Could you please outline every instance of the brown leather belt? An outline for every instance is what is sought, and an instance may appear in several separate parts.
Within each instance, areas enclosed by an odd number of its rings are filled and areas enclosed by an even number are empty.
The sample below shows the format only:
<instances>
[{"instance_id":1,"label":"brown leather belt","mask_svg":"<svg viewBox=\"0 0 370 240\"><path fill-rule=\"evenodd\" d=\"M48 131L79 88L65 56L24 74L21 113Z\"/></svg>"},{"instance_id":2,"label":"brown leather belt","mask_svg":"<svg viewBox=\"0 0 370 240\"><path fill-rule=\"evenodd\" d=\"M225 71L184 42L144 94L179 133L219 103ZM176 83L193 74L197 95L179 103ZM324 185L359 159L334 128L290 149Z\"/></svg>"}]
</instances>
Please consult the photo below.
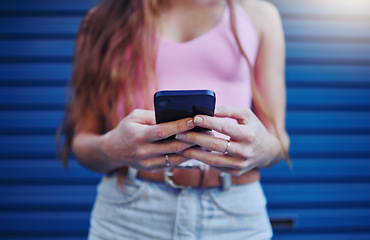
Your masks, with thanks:
<instances>
[{"instance_id":1,"label":"brown leather belt","mask_svg":"<svg viewBox=\"0 0 370 240\"><path fill-rule=\"evenodd\" d=\"M177 188L194 187L202 188L219 187L223 188L224 181L223 180L223 173L218 170L213 168L193 167L189 168L175 167L164 171L153 173L148 172L144 171L138 171L138 178L154 181L167 183L167 185ZM254 169L237 177L235 176L231 176L230 185L239 185L249 183L260 180L259 170Z\"/></svg>"}]
</instances>

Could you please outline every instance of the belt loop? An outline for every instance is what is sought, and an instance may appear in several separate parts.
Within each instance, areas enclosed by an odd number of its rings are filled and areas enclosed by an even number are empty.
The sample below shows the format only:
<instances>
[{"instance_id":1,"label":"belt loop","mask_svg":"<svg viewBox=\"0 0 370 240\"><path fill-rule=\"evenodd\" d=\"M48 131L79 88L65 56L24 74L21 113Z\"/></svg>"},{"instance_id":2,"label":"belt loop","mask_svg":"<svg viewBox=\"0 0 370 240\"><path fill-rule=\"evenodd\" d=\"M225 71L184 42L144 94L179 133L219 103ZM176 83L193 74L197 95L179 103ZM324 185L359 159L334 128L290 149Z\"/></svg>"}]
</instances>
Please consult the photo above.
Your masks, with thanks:
<instances>
[{"instance_id":1,"label":"belt loop","mask_svg":"<svg viewBox=\"0 0 370 240\"><path fill-rule=\"evenodd\" d=\"M220 177L221 187L221 191L225 191L229 190L232 184L232 181L231 174L225 172L221 172L219 175Z\"/></svg>"},{"instance_id":2,"label":"belt loop","mask_svg":"<svg viewBox=\"0 0 370 240\"><path fill-rule=\"evenodd\" d=\"M210 166L208 165L199 165L199 169L201 174L199 186L197 187L202 188L207 188L209 183L208 181L209 181L208 177L210 169Z\"/></svg>"},{"instance_id":3,"label":"belt loop","mask_svg":"<svg viewBox=\"0 0 370 240\"><path fill-rule=\"evenodd\" d=\"M135 178L136 179L138 172L138 170L134 168L130 167L128 167L128 171L126 177L127 180L133 182L134 182Z\"/></svg>"}]
</instances>

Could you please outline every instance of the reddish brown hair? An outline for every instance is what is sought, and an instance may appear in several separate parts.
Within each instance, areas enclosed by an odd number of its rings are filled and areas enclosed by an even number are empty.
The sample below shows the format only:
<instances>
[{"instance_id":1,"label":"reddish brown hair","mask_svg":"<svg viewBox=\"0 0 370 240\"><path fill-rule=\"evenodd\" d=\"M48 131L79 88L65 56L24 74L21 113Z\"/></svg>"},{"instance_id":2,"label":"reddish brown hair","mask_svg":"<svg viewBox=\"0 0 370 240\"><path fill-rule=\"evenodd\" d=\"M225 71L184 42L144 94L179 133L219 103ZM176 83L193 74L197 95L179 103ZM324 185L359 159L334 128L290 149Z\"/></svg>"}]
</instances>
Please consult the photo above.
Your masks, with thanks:
<instances>
[{"instance_id":1,"label":"reddish brown hair","mask_svg":"<svg viewBox=\"0 0 370 240\"><path fill-rule=\"evenodd\" d=\"M237 43L239 49L244 58L245 58L249 68L251 77L251 86L253 97L253 105L257 107L272 126L273 129L278 139L280 144L283 151L284 156L287 162L291 170L292 168L291 162L288 153L288 151L283 142L277 127L274 117L262 97L257 87L256 81L255 79L254 68L250 62L250 61L242 47L237 33L235 19L234 7L233 0L226 0L230 10L231 29Z\"/></svg>"},{"instance_id":2,"label":"reddish brown hair","mask_svg":"<svg viewBox=\"0 0 370 240\"><path fill-rule=\"evenodd\" d=\"M65 131L66 136L62 154L63 165L67 166L68 156L72 142L74 129L80 117L86 113L86 109L90 109L101 124L100 129L101 133L115 127L118 123L117 110L118 97L121 92L125 98L124 112L126 116L132 109L133 101L138 90L142 91L141 95L146 96L146 108L150 108L152 96L149 96L148 85L156 86L155 69L156 41L155 42L156 21L159 17L159 8L164 6L164 0L105 0L89 12L81 24L76 43L73 67L73 72L70 84L74 91L73 96L66 106L66 114L63 122L57 133L58 139L62 131ZM288 154L282 142L274 120L260 95L256 86L254 75L254 69L241 46L236 30L234 15L233 0L225 0L231 9L231 28L237 43L242 54L247 61L251 74L251 85L253 93L253 102L272 124L283 149L285 157L289 160Z\"/></svg>"},{"instance_id":3,"label":"reddish brown hair","mask_svg":"<svg viewBox=\"0 0 370 240\"><path fill-rule=\"evenodd\" d=\"M65 167L68 162L68 154L70 150L75 126L80 118L85 115L88 108L101 123L100 129L102 133L116 126L118 122L117 107L117 100L120 93L125 97L124 115L127 115L131 110L134 100L134 93L141 91L143 96L148 96L148 86L156 82L154 70L156 49L154 34L156 25L154 21L159 15L158 10L161 0L105 0L90 10L82 22L77 36L74 56L72 77L69 84L73 91L73 96L67 101L65 118L57 133L59 146L59 136L64 130L66 135L63 152L58 151ZM152 99L148 97L143 107L149 108Z\"/></svg>"}]
</instances>

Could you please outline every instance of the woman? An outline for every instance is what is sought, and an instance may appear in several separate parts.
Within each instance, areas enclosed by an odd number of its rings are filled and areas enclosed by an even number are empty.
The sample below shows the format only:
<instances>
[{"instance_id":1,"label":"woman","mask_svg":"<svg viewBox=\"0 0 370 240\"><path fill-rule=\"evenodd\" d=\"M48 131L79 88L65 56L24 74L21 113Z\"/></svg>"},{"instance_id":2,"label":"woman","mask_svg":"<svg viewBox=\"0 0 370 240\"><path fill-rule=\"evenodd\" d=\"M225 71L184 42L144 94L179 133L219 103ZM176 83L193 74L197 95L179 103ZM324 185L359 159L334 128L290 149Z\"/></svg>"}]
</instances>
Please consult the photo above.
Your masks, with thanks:
<instances>
[{"instance_id":1,"label":"woman","mask_svg":"<svg viewBox=\"0 0 370 240\"><path fill-rule=\"evenodd\" d=\"M92 212L89 239L269 239L273 236L266 210L266 201L259 182L260 178L259 168L271 166L283 158L289 147L289 139L285 129L285 46L280 17L275 7L261 0L120 0L106 0L91 10L83 21L77 40L72 80L74 94L66 119L66 143L64 154L65 164L70 146L80 164L96 172L107 173L99 185L97 198ZM215 117L200 115L191 118L156 125L152 101L155 90L208 89L215 91L217 98ZM214 134L188 131L197 126L213 129ZM175 138L165 139L174 134Z\"/></svg>"}]
</instances>

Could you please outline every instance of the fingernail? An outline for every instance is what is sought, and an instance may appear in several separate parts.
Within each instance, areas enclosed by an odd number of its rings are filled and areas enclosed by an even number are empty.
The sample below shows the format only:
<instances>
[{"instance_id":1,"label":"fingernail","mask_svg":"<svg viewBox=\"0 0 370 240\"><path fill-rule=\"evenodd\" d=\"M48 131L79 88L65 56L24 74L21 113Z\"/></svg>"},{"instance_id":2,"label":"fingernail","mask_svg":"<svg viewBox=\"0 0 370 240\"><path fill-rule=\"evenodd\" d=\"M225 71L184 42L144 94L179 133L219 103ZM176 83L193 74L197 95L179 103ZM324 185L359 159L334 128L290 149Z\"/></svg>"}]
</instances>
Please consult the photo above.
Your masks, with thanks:
<instances>
[{"instance_id":1,"label":"fingernail","mask_svg":"<svg viewBox=\"0 0 370 240\"><path fill-rule=\"evenodd\" d=\"M195 125L193 121L194 120L190 120L187 122L187 126L190 127L194 127Z\"/></svg>"},{"instance_id":2,"label":"fingernail","mask_svg":"<svg viewBox=\"0 0 370 240\"><path fill-rule=\"evenodd\" d=\"M181 133L177 134L176 134L175 138L179 140L184 139L185 138L185 134Z\"/></svg>"},{"instance_id":3,"label":"fingernail","mask_svg":"<svg viewBox=\"0 0 370 240\"><path fill-rule=\"evenodd\" d=\"M203 122L203 119L200 117L198 116L194 118L194 123L199 124Z\"/></svg>"}]
</instances>

